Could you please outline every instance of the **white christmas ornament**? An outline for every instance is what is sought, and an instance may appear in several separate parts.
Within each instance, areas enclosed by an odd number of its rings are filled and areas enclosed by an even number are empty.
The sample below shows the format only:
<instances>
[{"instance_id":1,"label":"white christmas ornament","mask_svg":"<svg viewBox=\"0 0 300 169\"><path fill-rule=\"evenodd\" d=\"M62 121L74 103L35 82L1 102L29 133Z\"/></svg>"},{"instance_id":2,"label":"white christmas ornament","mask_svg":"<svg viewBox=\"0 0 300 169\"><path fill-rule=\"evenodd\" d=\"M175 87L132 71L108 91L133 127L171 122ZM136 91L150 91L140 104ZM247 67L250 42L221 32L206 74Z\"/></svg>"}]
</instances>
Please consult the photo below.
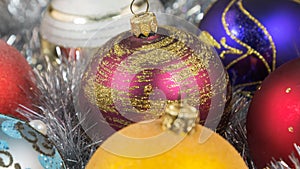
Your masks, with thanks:
<instances>
[{"instance_id":1,"label":"white christmas ornament","mask_svg":"<svg viewBox=\"0 0 300 169\"><path fill-rule=\"evenodd\" d=\"M0 168L3 169L65 169L66 167L62 158L60 154L54 145L50 142L49 138L33 128L25 122L17 119L0 114Z\"/></svg>"},{"instance_id":2,"label":"white christmas ornament","mask_svg":"<svg viewBox=\"0 0 300 169\"><path fill-rule=\"evenodd\" d=\"M130 1L120 0L53 0L44 15L41 25L41 34L43 39L53 44L69 48L87 47L90 48L99 47L112 37L109 35L114 35L119 32L122 32L117 25L110 28L104 27L109 23L120 17L130 13L129 4L130 6ZM163 7L159 0L149 0L151 11L163 11ZM146 6L146 2L144 0L140 0L135 3L135 11L145 10ZM103 32L101 34L97 33L99 31Z\"/></svg>"}]
</instances>

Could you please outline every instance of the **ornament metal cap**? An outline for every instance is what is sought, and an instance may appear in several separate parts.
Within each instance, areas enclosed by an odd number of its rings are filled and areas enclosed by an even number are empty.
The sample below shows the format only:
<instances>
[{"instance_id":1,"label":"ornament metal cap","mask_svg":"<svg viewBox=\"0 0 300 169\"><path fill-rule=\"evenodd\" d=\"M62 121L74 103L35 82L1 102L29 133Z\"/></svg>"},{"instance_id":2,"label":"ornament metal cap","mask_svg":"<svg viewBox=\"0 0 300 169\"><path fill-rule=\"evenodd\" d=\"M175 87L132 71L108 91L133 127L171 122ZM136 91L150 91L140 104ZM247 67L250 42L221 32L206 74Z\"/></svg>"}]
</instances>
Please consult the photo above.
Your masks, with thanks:
<instances>
[{"instance_id":1,"label":"ornament metal cap","mask_svg":"<svg viewBox=\"0 0 300 169\"><path fill-rule=\"evenodd\" d=\"M135 14L132 7L134 3L135 0L133 0L130 6L131 12L135 15L131 18L130 23L131 21L131 30L133 34L137 37L141 36L142 35L147 37L152 33L156 33L158 28L157 20L155 14L151 12L148 12L149 6L148 0L147 3L147 8L145 12L137 14Z\"/></svg>"},{"instance_id":2,"label":"ornament metal cap","mask_svg":"<svg viewBox=\"0 0 300 169\"><path fill-rule=\"evenodd\" d=\"M175 102L168 105L165 109L165 114L163 118L163 122L162 126L164 130L168 129L178 134L182 133L187 134L189 134L193 132L197 123L199 122L199 114L196 108L187 104L188 103L179 103Z\"/></svg>"}]
</instances>

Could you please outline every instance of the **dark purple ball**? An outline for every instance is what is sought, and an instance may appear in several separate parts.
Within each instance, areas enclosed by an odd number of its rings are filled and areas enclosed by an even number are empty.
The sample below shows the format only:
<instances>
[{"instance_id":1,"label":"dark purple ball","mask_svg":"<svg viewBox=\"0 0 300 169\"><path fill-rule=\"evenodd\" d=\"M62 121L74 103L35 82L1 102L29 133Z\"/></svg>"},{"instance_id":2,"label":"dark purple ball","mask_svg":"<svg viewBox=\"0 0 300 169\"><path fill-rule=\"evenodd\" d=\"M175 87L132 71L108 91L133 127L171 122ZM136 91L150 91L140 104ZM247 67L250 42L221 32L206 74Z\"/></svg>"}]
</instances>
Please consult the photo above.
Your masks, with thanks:
<instances>
[{"instance_id":1,"label":"dark purple ball","mask_svg":"<svg viewBox=\"0 0 300 169\"><path fill-rule=\"evenodd\" d=\"M230 76L232 83L235 87L243 87L244 92L253 92L259 87L263 79L283 63L300 56L300 4L298 0L236 0L218 0L207 12L204 17L199 26L202 31L201 37L208 37L210 42L214 44Z\"/></svg>"}]
</instances>

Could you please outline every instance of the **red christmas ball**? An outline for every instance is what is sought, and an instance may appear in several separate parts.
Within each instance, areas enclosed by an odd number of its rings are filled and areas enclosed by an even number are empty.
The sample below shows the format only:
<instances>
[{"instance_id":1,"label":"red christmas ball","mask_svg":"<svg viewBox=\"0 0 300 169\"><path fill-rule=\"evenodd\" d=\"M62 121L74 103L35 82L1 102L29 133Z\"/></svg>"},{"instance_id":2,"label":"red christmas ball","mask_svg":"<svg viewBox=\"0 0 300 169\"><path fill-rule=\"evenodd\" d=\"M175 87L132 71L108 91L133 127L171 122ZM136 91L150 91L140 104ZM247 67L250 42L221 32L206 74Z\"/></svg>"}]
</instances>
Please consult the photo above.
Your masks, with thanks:
<instances>
[{"instance_id":1,"label":"red christmas ball","mask_svg":"<svg viewBox=\"0 0 300 169\"><path fill-rule=\"evenodd\" d=\"M146 120L155 119L162 115L165 105L172 102L186 101L191 105L198 108L201 120L201 124L206 124L210 127L222 131L227 123L228 111L224 113L225 103L229 101L229 81L225 70L220 59L212 47L201 41L195 36L189 33L170 27L159 27L158 32L148 37L134 37L130 31L125 32L113 38L102 47L92 59L84 75L81 85L81 89L79 95L79 107L81 107L81 112L89 112L82 117L83 127L89 131L94 137L98 133L110 131L105 129L105 125L110 127L111 133L124 127L131 123ZM89 128L94 127L94 132Z\"/></svg>"},{"instance_id":2,"label":"red christmas ball","mask_svg":"<svg viewBox=\"0 0 300 169\"><path fill-rule=\"evenodd\" d=\"M19 104L23 105L30 108L32 105L33 90L37 89L36 88L35 81L32 69L24 57L20 54L18 50L10 46L3 41L0 40L0 113L4 114L25 120L25 117L24 117L15 111L18 108Z\"/></svg>"},{"instance_id":3,"label":"red christmas ball","mask_svg":"<svg viewBox=\"0 0 300 169\"><path fill-rule=\"evenodd\" d=\"M299 74L300 70L300 57L283 65L272 73L264 80L260 89L255 94L250 106L247 118L247 136L250 152L258 168L264 168L274 157L276 160L283 159L291 165L291 162L288 156L293 152L297 151L293 148L293 143L300 144L300 82Z\"/></svg>"}]
</instances>

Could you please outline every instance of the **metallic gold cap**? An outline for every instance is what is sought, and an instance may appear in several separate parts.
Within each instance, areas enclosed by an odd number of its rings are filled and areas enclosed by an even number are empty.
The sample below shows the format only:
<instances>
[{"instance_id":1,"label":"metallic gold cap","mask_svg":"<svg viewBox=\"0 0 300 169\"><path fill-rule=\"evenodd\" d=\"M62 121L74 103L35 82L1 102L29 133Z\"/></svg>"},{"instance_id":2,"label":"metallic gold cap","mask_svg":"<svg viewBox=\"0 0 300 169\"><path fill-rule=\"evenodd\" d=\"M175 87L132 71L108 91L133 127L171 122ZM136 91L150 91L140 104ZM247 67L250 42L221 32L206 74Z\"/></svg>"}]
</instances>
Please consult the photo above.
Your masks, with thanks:
<instances>
[{"instance_id":1,"label":"metallic gold cap","mask_svg":"<svg viewBox=\"0 0 300 169\"><path fill-rule=\"evenodd\" d=\"M163 120L163 129L165 130L167 129L179 134L181 133L186 134L190 133L194 131L195 127L199 121L199 114L196 108L189 105L185 103L173 103L166 106L165 113Z\"/></svg>"},{"instance_id":2,"label":"metallic gold cap","mask_svg":"<svg viewBox=\"0 0 300 169\"><path fill-rule=\"evenodd\" d=\"M148 37L150 34L151 33L156 33L158 28L157 20L155 14L151 12L144 12L146 13L136 14L131 18L131 30L133 34L137 37L138 37L141 35Z\"/></svg>"}]
</instances>

